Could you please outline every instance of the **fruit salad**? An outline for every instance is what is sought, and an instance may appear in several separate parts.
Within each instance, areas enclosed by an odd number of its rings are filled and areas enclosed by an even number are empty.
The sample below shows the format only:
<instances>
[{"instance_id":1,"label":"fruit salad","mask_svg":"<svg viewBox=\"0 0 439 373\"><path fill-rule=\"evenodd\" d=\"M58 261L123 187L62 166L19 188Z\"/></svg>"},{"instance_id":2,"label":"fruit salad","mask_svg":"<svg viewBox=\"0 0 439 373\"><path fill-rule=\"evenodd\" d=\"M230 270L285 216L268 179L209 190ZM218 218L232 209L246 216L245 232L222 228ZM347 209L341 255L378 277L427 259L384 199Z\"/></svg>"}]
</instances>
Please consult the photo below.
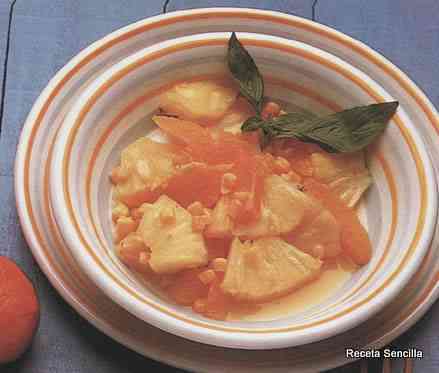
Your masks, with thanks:
<instances>
[{"instance_id":1,"label":"fruit salad","mask_svg":"<svg viewBox=\"0 0 439 373\"><path fill-rule=\"evenodd\" d=\"M210 79L195 79L177 83L161 95L160 106L152 119L167 140L161 143L142 136L121 152L120 162L109 175L113 186L112 216L117 255L125 265L159 287L169 300L208 318L226 320L230 310L239 305L258 305L284 297L318 278L324 269L324 263L339 257L348 258L358 266L366 265L371 258L372 250L367 232L357 216L355 208L372 181L365 162L364 149L372 139L359 138L355 131L363 125L368 126L367 134L377 135L383 131L370 126L386 122L396 110L394 103L354 108L322 119L306 113L287 113L282 105L260 94L262 78L254 62L237 39L232 36L229 48L229 68L234 78ZM240 60L251 74L240 80L233 58L242 53ZM351 126L348 119L354 117L362 121L356 126ZM337 129L328 133L323 132L325 123Z\"/></svg>"}]
</instances>

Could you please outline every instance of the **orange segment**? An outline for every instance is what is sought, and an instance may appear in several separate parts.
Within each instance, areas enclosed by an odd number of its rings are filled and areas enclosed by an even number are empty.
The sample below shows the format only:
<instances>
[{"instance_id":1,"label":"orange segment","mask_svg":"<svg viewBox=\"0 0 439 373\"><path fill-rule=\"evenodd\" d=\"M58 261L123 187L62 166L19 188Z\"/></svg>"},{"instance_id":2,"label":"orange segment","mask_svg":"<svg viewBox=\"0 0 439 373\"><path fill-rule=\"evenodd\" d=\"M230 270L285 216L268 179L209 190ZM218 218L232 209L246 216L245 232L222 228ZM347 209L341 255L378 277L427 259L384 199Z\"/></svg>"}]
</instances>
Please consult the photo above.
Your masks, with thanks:
<instances>
[{"instance_id":1,"label":"orange segment","mask_svg":"<svg viewBox=\"0 0 439 373\"><path fill-rule=\"evenodd\" d=\"M152 119L160 128L161 130L169 136L172 141L178 144L183 144L185 145L194 143L201 144L209 144L212 140L208 130L202 127L198 124L190 121L182 120L177 118L165 116L155 115Z\"/></svg>"},{"instance_id":2,"label":"orange segment","mask_svg":"<svg viewBox=\"0 0 439 373\"><path fill-rule=\"evenodd\" d=\"M246 223L256 220L260 215L262 195L264 188L264 167L258 160L254 154L243 152L240 156L239 161L235 165L233 171L238 177L237 186L236 184L235 192L240 193L248 193L248 197L240 201L242 204L242 208L238 209L235 219L236 223Z\"/></svg>"},{"instance_id":3,"label":"orange segment","mask_svg":"<svg viewBox=\"0 0 439 373\"><path fill-rule=\"evenodd\" d=\"M204 128L194 123L164 116L154 116L154 120L162 130L177 142L186 144L186 150L192 157L194 161L201 162L211 165L220 165L229 164L233 167L229 172L236 176L236 192L248 192L248 198L242 202L242 208L240 208L236 217L237 221L243 223L257 219L260 212L260 205L263 189L263 167L259 161L260 153L252 144L233 134L224 132L210 132ZM192 177L181 180L183 186L178 187L175 181L173 189L180 189L184 195L187 187L197 188L196 184L213 183L206 186L206 192L204 196L208 199L206 206L212 206L212 200L216 203L217 196L216 192L217 182L216 176L210 183L205 177L207 175L199 175L203 177L196 180ZM201 185L197 192L201 194Z\"/></svg>"},{"instance_id":4,"label":"orange segment","mask_svg":"<svg viewBox=\"0 0 439 373\"><path fill-rule=\"evenodd\" d=\"M368 263L372 255L372 250L370 241L367 232L359 220L357 215L353 209L346 206L329 187L312 179L307 179L304 184L306 192L310 194L317 199L332 213L341 226L341 245L344 252L353 259L356 264L363 265Z\"/></svg>"},{"instance_id":5,"label":"orange segment","mask_svg":"<svg viewBox=\"0 0 439 373\"><path fill-rule=\"evenodd\" d=\"M216 203L220 196L221 190L221 180L224 173L224 168L219 167L209 166L203 163L194 163L182 167L177 174L170 179L167 186L164 190L164 193L177 202L185 208L195 201L199 201L204 207L211 207Z\"/></svg>"}]
</instances>

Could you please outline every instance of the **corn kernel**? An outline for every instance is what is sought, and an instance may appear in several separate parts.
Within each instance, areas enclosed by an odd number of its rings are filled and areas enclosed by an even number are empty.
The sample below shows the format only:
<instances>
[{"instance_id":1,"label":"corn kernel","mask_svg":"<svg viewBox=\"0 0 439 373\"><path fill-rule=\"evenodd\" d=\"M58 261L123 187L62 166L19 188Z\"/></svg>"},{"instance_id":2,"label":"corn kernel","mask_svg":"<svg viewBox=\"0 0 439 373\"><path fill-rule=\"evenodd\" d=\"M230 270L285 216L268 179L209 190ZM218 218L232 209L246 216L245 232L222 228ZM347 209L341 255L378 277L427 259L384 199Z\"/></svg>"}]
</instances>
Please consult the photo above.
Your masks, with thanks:
<instances>
[{"instance_id":1,"label":"corn kernel","mask_svg":"<svg viewBox=\"0 0 439 373\"><path fill-rule=\"evenodd\" d=\"M139 263L143 265L148 265L149 263L150 258L150 254L146 252L141 252L139 255Z\"/></svg>"},{"instance_id":2,"label":"corn kernel","mask_svg":"<svg viewBox=\"0 0 439 373\"><path fill-rule=\"evenodd\" d=\"M129 233L134 232L137 228L138 224L135 220L130 217L121 217L117 219L115 229L116 234L115 237L117 242L119 242L126 237Z\"/></svg>"},{"instance_id":3,"label":"corn kernel","mask_svg":"<svg viewBox=\"0 0 439 373\"><path fill-rule=\"evenodd\" d=\"M160 211L160 220L161 224L166 225L170 225L175 223L176 221L175 209L172 207L168 207L170 208L166 208Z\"/></svg>"},{"instance_id":4,"label":"corn kernel","mask_svg":"<svg viewBox=\"0 0 439 373\"><path fill-rule=\"evenodd\" d=\"M237 178L235 174L229 173L225 173L222 178L221 183L221 194L227 194L231 192L234 188L235 187Z\"/></svg>"},{"instance_id":5,"label":"corn kernel","mask_svg":"<svg viewBox=\"0 0 439 373\"><path fill-rule=\"evenodd\" d=\"M197 215L192 217L192 228L194 232L202 232L208 224L210 224L212 220L211 217L210 212L209 214Z\"/></svg>"},{"instance_id":6,"label":"corn kernel","mask_svg":"<svg viewBox=\"0 0 439 373\"><path fill-rule=\"evenodd\" d=\"M117 201L116 201L112 209L112 217L113 221L117 221L118 218L123 217L128 217L130 214L130 212L127 206L121 202Z\"/></svg>"},{"instance_id":7,"label":"corn kernel","mask_svg":"<svg viewBox=\"0 0 439 373\"><path fill-rule=\"evenodd\" d=\"M287 173L284 173L280 175L283 179L289 182L292 182L299 183L302 181L302 177L298 174L292 170Z\"/></svg>"},{"instance_id":8,"label":"corn kernel","mask_svg":"<svg viewBox=\"0 0 439 373\"><path fill-rule=\"evenodd\" d=\"M110 174L110 180L111 180L113 184L117 184L123 182L128 179L129 175L129 173L127 169L123 167L119 166L117 166L113 168Z\"/></svg>"},{"instance_id":9,"label":"corn kernel","mask_svg":"<svg viewBox=\"0 0 439 373\"><path fill-rule=\"evenodd\" d=\"M291 167L289 161L282 157L276 157L273 164L274 166L274 172L279 173L285 173L289 172Z\"/></svg>"},{"instance_id":10,"label":"corn kernel","mask_svg":"<svg viewBox=\"0 0 439 373\"><path fill-rule=\"evenodd\" d=\"M207 301L204 299L200 298L194 301L192 308L195 313L203 314L205 312L207 305Z\"/></svg>"},{"instance_id":11,"label":"corn kernel","mask_svg":"<svg viewBox=\"0 0 439 373\"><path fill-rule=\"evenodd\" d=\"M210 269L207 269L199 274L198 276L201 282L203 282L203 284L207 285L211 283L216 279L216 275L214 270Z\"/></svg>"},{"instance_id":12,"label":"corn kernel","mask_svg":"<svg viewBox=\"0 0 439 373\"><path fill-rule=\"evenodd\" d=\"M130 267L137 271L141 272L150 271L149 260L150 255L149 250L143 241L141 236L136 233L132 232L125 237L119 244L117 247L117 254L121 261Z\"/></svg>"},{"instance_id":13,"label":"corn kernel","mask_svg":"<svg viewBox=\"0 0 439 373\"><path fill-rule=\"evenodd\" d=\"M322 259L324 257L325 251L324 246L319 244L320 245L315 245L313 248L312 253L314 257Z\"/></svg>"},{"instance_id":14,"label":"corn kernel","mask_svg":"<svg viewBox=\"0 0 439 373\"><path fill-rule=\"evenodd\" d=\"M271 117L276 117L280 114L281 110L280 106L276 103L271 101L265 104L263 109L261 115L264 119L267 119Z\"/></svg>"},{"instance_id":15,"label":"corn kernel","mask_svg":"<svg viewBox=\"0 0 439 373\"><path fill-rule=\"evenodd\" d=\"M216 258L211 261L211 266L214 271L223 272L225 272L227 267L227 259L223 258Z\"/></svg>"},{"instance_id":16,"label":"corn kernel","mask_svg":"<svg viewBox=\"0 0 439 373\"><path fill-rule=\"evenodd\" d=\"M198 201L195 201L187 207L188 212L193 216L198 216L203 215L204 211L204 209L202 203Z\"/></svg>"}]
</instances>

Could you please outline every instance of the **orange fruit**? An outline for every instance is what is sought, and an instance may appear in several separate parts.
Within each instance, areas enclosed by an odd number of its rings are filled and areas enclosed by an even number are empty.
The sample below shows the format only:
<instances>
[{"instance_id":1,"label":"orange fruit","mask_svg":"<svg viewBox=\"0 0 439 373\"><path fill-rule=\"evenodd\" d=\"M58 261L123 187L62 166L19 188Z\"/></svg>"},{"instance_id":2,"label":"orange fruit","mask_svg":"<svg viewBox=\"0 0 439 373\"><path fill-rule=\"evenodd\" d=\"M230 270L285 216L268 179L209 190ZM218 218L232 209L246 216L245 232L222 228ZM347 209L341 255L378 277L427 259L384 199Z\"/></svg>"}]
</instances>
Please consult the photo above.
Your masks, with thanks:
<instances>
[{"instance_id":1,"label":"orange fruit","mask_svg":"<svg viewBox=\"0 0 439 373\"><path fill-rule=\"evenodd\" d=\"M236 176L236 186L235 191L240 192L248 192L248 197L244 202L236 217L237 221L243 223L257 219L260 213L260 206L263 189L263 168L260 161L260 153L255 149L254 145L246 141L239 136L230 133L222 132L210 132L206 129L195 123L169 117L157 116L153 119L161 129L174 141L181 144L186 144L186 150L192 157L194 161L205 163L209 165L231 165L232 168L228 171ZM200 180L207 183L207 179L201 178L195 184L201 184ZM212 189L209 185L207 189L207 194L211 195ZM194 187L193 181L184 183L189 186ZM182 187L182 192L187 190Z\"/></svg>"},{"instance_id":2,"label":"orange fruit","mask_svg":"<svg viewBox=\"0 0 439 373\"><path fill-rule=\"evenodd\" d=\"M36 331L39 321L39 305L36 293L32 284L28 278L14 262L5 257L0 257L0 359L0 364L14 361L23 354L30 344Z\"/></svg>"},{"instance_id":3,"label":"orange fruit","mask_svg":"<svg viewBox=\"0 0 439 373\"><path fill-rule=\"evenodd\" d=\"M167 186L163 192L182 206L186 208L193 202L198 201L202 203L204 207L211 207L216 203L220 196L221 190L221 182L224 171L221 167L209 166L203 163L193 163L181 168L169 181Z\"/></svg>"},{"instance_id":4,"label":"orange fruit","mask_svg":"<svg viewBox=\"0 0 439 373\"><path fill-rule=\"evenodd\" d=\"M212 141L209 131L198 124L190 121L182 120L177 118L165 116L155 115L152 119L166 135L168 135L171 141L177 144L183 145L194 144L208 144Z\"/></svg>"}]
</instances>

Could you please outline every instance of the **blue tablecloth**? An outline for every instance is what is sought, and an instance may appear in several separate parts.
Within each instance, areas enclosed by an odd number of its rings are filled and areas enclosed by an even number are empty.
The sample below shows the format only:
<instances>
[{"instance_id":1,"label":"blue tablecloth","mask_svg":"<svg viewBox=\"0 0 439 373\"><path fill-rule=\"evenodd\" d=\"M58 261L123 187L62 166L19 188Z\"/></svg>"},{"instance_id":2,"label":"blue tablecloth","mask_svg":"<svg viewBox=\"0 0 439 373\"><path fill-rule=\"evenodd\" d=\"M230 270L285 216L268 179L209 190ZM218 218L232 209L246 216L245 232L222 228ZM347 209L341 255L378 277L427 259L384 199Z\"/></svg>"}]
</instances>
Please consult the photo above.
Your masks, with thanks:
<instances>
[{"instance_id":1,"label":"blue tablecloth","mask_svg":"<svg viewBox=\"0 0 439 373\"><path fill-rule=\"evenodd\" d=\"M13 192L13 164L19 133L32 104L54 73L79 51L93 41L122 26L161 12L164 1L154 0L17 0L11 13L12 0L0 0L0 90L3 94L2 87L9 19L11 23L9 38L10 44L4 95L4 106L0 142L0 255L6 255L17 261L35 283L39 294L42 308L40 328L32 347L17 363L0 368L0 372L44 373L147 372L156 369L173 372L177 370L139 356L114 342L91 326L69 307L53 289L32 258L19 226ZM427 94L435 105L439 105L439 85L437 81L439 74L439 2L435 0L321 0L316 2L313 13L313 0L220 1L170 0L168 10L214 6L242 6L277 10L310 18L314 15L316 21L329 25L363 41L387 57L406 72ZM424 351L426 357L415 362L415 372L430 373L439 372L439 304L436 304L418 324L394 342L393 346L399 348L415 347ZM360 371L357 364L332 371L337 373ZM378 370L378 364L370 370Z\"/></svg>"}]
</instances>

